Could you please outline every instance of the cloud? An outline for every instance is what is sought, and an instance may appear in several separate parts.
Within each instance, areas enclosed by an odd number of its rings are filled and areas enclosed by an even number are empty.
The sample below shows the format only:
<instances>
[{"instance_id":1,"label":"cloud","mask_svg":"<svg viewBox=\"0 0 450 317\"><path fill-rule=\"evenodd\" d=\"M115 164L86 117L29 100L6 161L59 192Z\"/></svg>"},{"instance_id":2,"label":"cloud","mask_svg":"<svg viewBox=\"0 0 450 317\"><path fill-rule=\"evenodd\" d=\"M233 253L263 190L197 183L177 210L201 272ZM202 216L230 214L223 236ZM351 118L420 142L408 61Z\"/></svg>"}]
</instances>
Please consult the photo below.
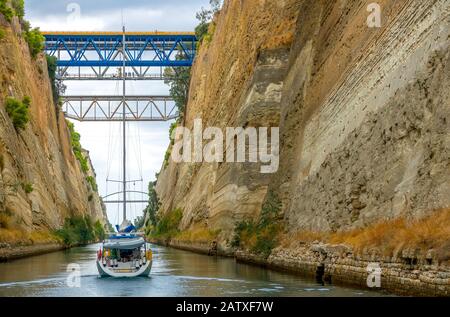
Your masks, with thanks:
<instances>
[{"instance_id":1,"label":"cloud","mask_svg":"<svg viewBox=\"0 0 450 317\"><path fill-rule=\"evenodd\" d=\"M122 13L124 22L128 30L135 31L163 30L166 31L193 31L198 22L195 18L195 13L208 4L207 0L188 1L190 2L176 0L168 1L80 1L59 1L57 2L48 0L40 1L35 0L27 2L26 14L27 19L30 20L33 26L38 26L43 30L54 31L52 30L65 31L71 30L86 31L100 31L104 30L117 31L121 30L122 22ZM67 5L74 3L79 7L80 11L67 10Z\"/></svg>"}]
</instances>

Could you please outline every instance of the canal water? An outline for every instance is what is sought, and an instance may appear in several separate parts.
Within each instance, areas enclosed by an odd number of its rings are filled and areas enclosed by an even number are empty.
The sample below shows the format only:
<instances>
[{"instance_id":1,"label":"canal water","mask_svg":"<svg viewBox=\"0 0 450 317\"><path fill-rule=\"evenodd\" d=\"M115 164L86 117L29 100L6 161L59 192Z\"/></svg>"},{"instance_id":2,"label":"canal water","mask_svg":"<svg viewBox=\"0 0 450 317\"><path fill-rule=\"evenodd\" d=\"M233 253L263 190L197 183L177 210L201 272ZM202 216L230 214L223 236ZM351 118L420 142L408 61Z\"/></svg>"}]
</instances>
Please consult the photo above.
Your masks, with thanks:
<instances>
[{"instance_id":1,"label":"canal water","mask_svg":"<svg viewBox=\"0 0 450 317\"><path fill-rule=\"evenodd\" d=\"M278 272L240 263L236 263L234 259L208 256L157 246L151 246L154 253L152 273L149 278L117 279L99 277L95 264L97 245L74 248L69 250L42 255L0 264L0 296L76 296L153 297L218 296L216 297L258 296L385 296L386 294L331 285L320 285L314 281L290 274ZM80 267L80 273L79 285L75 284L76 279L70 279L67 269L70 264L75 264Z\"/></svg>"}]
</instances>

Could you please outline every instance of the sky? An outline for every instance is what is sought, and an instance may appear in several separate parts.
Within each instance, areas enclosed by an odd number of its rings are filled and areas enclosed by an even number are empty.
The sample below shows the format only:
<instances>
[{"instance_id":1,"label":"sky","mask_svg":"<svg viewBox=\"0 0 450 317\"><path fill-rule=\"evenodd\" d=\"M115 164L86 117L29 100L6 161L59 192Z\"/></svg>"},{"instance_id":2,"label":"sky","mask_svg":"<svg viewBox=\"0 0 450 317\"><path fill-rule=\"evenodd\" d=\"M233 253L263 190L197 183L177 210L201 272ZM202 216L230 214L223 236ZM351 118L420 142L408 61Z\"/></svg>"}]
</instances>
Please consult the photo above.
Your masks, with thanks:
<instances>
[{"instance_id":1,"label":"sky","mask_svg":"<svg viewBox=\"0 0 450 317\"><path fill-rule=\"evenodd\" d=\"M120 31L123 23L128 31L193 31L198 22L194 15L203 7L208 7L209 0L81 0L75 1L57 0L26 0L26 19L31 22L32 27L39 27L44 31ZM169 141L169 123L137 122L128 124L128 180L133 180L143 178L143 182L130 183L128 190L147 191L148 182L155 180L155 174L160 171ZM119 191L118 184L105 182L107 178L115 180L121 180L121 146L119 140L121 127L120 123L86 123L74 122L76 130L80 133L82 146L89 151L96 172L100 195L104 196ZM66 95L96 95L121 94L119 82L109 81L95 82L89 81L83 82L67 81ZM152 94L169 95L169 89L164 83L155 81L129 81L127 85L127 93L148 95ZM121 222L121 206L108 204L107 209L109 221L114 225ZM145 204L129 204L127 218L131 220L142 214ZM146 199L142 194L129 198Z\"/></svg>"}]
</instances>

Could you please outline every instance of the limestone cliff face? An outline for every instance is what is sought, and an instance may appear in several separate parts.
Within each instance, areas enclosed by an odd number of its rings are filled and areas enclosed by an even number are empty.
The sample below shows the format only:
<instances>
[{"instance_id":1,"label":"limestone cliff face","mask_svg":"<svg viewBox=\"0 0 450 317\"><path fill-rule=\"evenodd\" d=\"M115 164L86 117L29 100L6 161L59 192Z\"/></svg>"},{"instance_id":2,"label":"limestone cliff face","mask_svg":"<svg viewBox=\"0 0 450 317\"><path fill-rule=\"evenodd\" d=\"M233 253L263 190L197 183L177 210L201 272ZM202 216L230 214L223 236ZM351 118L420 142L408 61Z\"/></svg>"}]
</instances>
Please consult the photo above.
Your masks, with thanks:
<instances>
[{"instance_id":1,"label":"limestone cliff face","mask_svg":"<svg viewBox=\"0 0 450 317\"><path fill-rule=\"evenodd\" d=\"M364 227L382 220L398 217L419 218L439 209L450 207L450 50L450 2L443 0L380 0L382 28L369 28L366 23L370 1L352 0L330 1L326 0L310 1L293 0L275 1L250 0L246 1L228 0L216 20L216 28L212 42L201 49L194 65L185 125L191 129L195 118L202 118L204 126L222 127L280 126L280 167L276 174L261 174L257 164L178 164L172 163L160 173L157 186L162 214L179 207L183 210L181 229L187 230L202 226L221 231L218 241L226 246L236 222L246 218L257 218L269 190L276 193L282 200L282 216L288 232L303 230L332 231Z\"/></svg>"},{"instance_id":2,"label":"limestone cliff face","mask_svg":"<svg viewBox=\"0 0 450 317\"><path fill-rule=\"evenodd\" d=\"M13 30L3 19L1 27L5 32L5 37L0 40L0 155L1 162L0 185L0 211L8 213L12 218L12 227L27 231L43 231L59 228L66 217L74 215L89 215L95 220L106 221L104 210L99 200L98 194L92 191L71 149L69 131L62 113L58 111L53 103L45 58L41 56L32 61L26 43L20 34L20 27ZM31 97L30 120L25 130L18 132L13 126L11 120L6 112L4 103L8 95L20 100L25 96ZM29 193L24 192L22 184L31 184L34 190ZM90 173L94 173L91 166Z\"/></svg>"}]
</instances>

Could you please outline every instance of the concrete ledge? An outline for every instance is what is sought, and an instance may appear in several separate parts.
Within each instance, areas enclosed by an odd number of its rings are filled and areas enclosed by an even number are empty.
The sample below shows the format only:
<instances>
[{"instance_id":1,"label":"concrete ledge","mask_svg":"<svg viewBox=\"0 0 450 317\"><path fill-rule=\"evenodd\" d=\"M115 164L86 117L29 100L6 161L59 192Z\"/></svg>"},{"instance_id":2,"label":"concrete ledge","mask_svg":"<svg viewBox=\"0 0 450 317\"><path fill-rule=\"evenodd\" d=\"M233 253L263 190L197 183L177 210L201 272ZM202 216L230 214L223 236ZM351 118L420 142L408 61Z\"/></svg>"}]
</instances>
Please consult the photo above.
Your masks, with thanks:
<instances>
[{"instance_id":1,"label":"concrete ledge","mask_svg":"<svg viewBox=\"0 0 450 317\"><path fill-rule=\"evenodd\" d=\"M37 244L37 245L5 247L0 248L0 262L5 262L26 257L38 255L59 251L66 249L66 247L62 245L58 244Z\"/></svg>"}]
</instances>

